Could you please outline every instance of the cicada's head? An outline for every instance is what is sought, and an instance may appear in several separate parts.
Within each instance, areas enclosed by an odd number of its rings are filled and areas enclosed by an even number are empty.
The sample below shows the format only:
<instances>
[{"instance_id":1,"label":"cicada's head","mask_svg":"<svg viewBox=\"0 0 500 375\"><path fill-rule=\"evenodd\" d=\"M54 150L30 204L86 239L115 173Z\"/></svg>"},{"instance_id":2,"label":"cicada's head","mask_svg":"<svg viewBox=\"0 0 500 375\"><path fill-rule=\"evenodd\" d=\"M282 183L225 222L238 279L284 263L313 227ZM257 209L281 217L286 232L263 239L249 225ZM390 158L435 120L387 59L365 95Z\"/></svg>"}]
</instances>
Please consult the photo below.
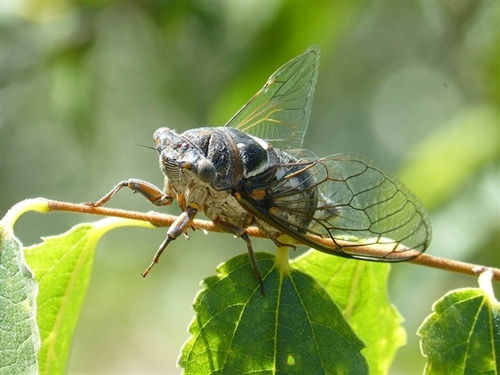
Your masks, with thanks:
<instances>
[{"instance_id":1,"label":"cicada's head","mask_svg":"<svg viewBox=\"0 0 500 375\"><path fill-rule=\"evenodd\" d=\"M193 176L197 178L201 181L209 184L213 183L216 177L216 171L212 162L205 157L200 149L195 144L185 137L166 127L163 127L156 130L153 136L157 151L159 152L160 166L163 172L172 183L180 182L181 175Z\"/></svg>"}]
</instances>

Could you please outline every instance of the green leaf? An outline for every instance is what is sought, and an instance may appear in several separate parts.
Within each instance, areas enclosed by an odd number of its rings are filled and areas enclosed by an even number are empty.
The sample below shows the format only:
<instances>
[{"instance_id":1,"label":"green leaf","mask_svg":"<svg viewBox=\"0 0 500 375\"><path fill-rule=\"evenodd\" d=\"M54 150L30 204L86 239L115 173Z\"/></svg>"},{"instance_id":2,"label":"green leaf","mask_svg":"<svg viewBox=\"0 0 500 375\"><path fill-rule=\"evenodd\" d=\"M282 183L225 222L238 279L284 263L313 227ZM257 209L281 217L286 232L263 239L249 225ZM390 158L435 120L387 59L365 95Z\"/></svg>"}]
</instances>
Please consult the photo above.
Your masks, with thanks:
<instances>
[{"instance_id":1,"label":"green leaf","mask_svg":"<svg viewBox=\"0 0 500 375\"><path fill-rule=\"evenodd\" d=\"M44 238L43 242L25 249L26 260L32 269L39 284L39 291L37 301L37 318L42 343L39 355L39 369L41 374L64 374L66 366L73 335L90 278L96 245L103 234L114 228L133 225L152 227L149 223L134 220L111 218L106 218L90 224L80 224L61 235Z\"/></svg>"},{"instance_id":2,"label":"green leaf","mask_svg":"<svg viewBox=\"0 0 500 375\"><path fill-rule=\"evenodd\" d=\"M22 256L22 245L12 232L0 225L0 374L35 374L37 369L37 355L40 344L35 315L35 307L36 285L32 274L27 267Z\"/></svg>"},{"instance_id":3,"label":"green leaf","mask_svg":"<svg viewBox=\"0 0 500 375\"><path fill-rule=\"evenodd\" d=\"M21 242L14 236L13 227L18 217L28 210L44 211L48 209L47 204L40 200L27 200L15 205L0 221L0 374L37 374L37 356L40 345L40 339L36 322L36 312L35 301L37 289L33 276L26 264L23 257L23 248Z\"/></svg>"},{"instance_id":4,"label":"green leaf","mask_svg":"<svg viewBox=\"0 0 500 375\"><path fill-rule=\"evenodd\" d=\"M403 320L399 313L389 300L387 287L390 265L385 263L365 262L341 258L311 250L291 262L293 267L310 275L320 284L337 304L357 336L365 343L366 347L363 352L368 362L371 374L387 374L397 349L406 343L406 336L405 331L401 324Z\"/></svg>"},{"instance_id":5,"label":"green leaf","mask_svg":"<svg viewBox=\"0 0 500 375\"><path fill-rule=\"evenodd\" d=\"M433 311L422 324L417 333L421 338L421 346L423 354L427 359L425 374L498 374L499 370L500 346L500 305L490 294L479 288L467 288L449 292L433 305Z\"/></svg>"},{"instance_id":6,"label":"green leaf","mask_svg":"<svg viewBox=\"0 0 500 375\"><path fill-rule=\"evenodd\" d=\"M257 258L268 296L260 297L258 285L246 254L231 259L218 267L218 275L204 280L204 288L197 297L194 304L196 315L190 327L191 337L183 348L179 362L186 374L337 374L368 374L367 364L360 352L364 345L355 335L336 306L325 291L310 276L290 268L286 261L277 261L272 254L258 253Z\"/></svg>"}]
</instances>

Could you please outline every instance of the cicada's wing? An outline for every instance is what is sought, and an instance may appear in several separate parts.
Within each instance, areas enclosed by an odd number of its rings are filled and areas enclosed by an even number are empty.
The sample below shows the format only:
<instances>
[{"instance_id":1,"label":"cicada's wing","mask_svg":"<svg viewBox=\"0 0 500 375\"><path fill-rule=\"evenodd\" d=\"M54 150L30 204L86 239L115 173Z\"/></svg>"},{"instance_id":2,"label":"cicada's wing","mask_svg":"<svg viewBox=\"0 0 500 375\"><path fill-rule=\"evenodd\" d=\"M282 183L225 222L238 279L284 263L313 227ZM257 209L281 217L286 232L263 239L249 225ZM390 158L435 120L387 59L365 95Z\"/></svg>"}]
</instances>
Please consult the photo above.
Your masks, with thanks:
<instances>
[{"instance_id":1,"label":"cicada's wing","mask_svg":"<svg viewBox=\"0 0 500 375\"><path fill-rule=\"evenodd\" d=\"M377 167L371 162L361 157L347 154L339 154L328 157L309 161L301 161L282 166L285 170L282 177L270 185L263 200L261 193L258 200L253 198L257 196L251 192L237 195L237 199L244 208L261 220L300 242L325 252L346 257L387 262L405 261L416 257L428 247L431 237L431 227L428 215L419 200L393 176Z\"/></svg>"},{"instance_id":2,"label":"cicada's wing","mask_svg":"<svg viewBox=\"0 0 500 375\"><path fill-rule=\"evenodd\" d=\"M228 122L225 126L233 127L271 142L273 147L283 149L298 148L302 146L304 136L306 132L311 110L314 91L318 72L320 52L318 47L312 46L303 53L288 62L271 75L264 87L257 92L250 101L241 108Z\"/></svg>"}]
</instances>

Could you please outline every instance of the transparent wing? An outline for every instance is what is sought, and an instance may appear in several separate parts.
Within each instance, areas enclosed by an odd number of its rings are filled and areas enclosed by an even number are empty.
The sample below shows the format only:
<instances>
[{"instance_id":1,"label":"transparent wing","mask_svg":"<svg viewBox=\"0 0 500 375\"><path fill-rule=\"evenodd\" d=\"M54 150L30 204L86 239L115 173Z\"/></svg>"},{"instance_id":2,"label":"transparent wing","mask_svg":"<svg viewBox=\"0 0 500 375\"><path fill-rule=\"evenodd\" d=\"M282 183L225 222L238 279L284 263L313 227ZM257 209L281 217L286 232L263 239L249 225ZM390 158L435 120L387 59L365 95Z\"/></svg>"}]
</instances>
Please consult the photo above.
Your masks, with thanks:
<instances>
[{"instance_id":1,"label":"transparent wing","mask_svg":"<svg viewBox=\"0 0 500 375\"><path fill-rule=\"evenodd\" d=\"M240 202L243 207L263 221L300 242L325 252L346 257L389 262L409 260L424 252L431 240L431 227L428 215L419 200L393 176L377 167L371 162L361 157L347 154L338 154L329 157L283 165L285 172L283 177L274 182L266 192L270 199L255 200L249 195L241 195ZM310 202L314 195L314 205Z\"/></svg>"},{"instance_id":2,"label":"transparent wing","mask_svg":"<svg viewBox=\"0 0 500 375\"><path fill-rule=\"evenodd\" d=\"M300 148L307 129L318 71L320 53L318 47L312 46L303 53L288 62L277 70L268 80L262 89L257 92L248 103L243 106L228 122L225 126L234 127L268 141L275 147L283 149L294 148Z\"/></svg>"}]
</instances>

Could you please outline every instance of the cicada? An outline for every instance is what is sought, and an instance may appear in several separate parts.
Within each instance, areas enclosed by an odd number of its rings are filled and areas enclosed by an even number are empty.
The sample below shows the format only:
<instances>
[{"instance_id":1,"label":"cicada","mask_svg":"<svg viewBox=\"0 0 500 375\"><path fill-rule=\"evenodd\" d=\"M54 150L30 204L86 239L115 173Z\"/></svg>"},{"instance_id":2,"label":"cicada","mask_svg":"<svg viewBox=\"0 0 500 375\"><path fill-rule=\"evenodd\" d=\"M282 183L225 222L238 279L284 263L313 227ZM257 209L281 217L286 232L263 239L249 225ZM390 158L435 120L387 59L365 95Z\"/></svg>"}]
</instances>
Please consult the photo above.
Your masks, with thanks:
<instances>
[{"instance_id":1,"label":"cicada","mask_svg":"<svg viewBox=\"0 0 500 375\"><path fill-rule=\"evenodd\" d=\"M262 278L257 266L247 228L256 226L279 245L283 245L282 238L292 239L294 243L303 244L326 253L348 258L386 262L395 262L409 260L424 252L431 240L431 228L427 213L418 199L392 175L361 156L341 153L319 158L310 151L301 149L309 120L318 72L320 53L318 48L313 46L278 69L258 92L222 127L200 127L180 133L165 127L157 129L153 135L155 147L159 154L159 165L165 177L163 190L139 179L128 179L119 183L93 206L101 206L124 186L142 194L154 204L160 206L177 201L182 212L168 230L165 238L143 276L147 275L169 243L185 232L196 215L201 211L221 230L235 234L246 242L248 253L259 284L261 294L265 294Z\"/></svg>"}]
</instances>

